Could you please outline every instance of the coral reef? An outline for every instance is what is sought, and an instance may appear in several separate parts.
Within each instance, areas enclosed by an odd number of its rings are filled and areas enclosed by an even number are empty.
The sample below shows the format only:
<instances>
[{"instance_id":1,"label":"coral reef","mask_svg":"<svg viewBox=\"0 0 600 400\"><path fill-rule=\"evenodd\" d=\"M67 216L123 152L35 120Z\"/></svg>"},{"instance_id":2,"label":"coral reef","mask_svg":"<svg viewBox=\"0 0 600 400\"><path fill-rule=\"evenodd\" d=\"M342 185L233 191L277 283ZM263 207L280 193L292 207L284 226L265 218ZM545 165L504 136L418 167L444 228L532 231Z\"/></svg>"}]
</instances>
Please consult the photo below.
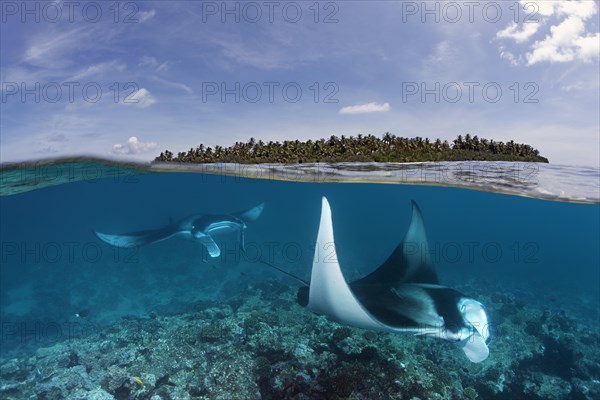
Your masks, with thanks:
<instances>
[{"instance_id":1,"label":"coral reef","mask_svg":"<svg viewBox=\"0 0 600 400\"><path fill-rule=\"evenodd\" d=\"M538 304L521 299L515 294L496 293L476 294L488 307L494 322L490 358L481 364L471 364L458 348L450 343L430 338L395 335L348 328L314 315L295 304L295 288L274 280L255 286L249 286L224 302L201 302L190 305L188 312L172 315L151 312L148 317L127 318L115 325L90 332L84 337L70 339L20 355L0 359L0 398L5 399L182 399L467 399L600 399L600 339L597 322L584 320L556 307L551 311Z\"/></svg>"}]
</instances>

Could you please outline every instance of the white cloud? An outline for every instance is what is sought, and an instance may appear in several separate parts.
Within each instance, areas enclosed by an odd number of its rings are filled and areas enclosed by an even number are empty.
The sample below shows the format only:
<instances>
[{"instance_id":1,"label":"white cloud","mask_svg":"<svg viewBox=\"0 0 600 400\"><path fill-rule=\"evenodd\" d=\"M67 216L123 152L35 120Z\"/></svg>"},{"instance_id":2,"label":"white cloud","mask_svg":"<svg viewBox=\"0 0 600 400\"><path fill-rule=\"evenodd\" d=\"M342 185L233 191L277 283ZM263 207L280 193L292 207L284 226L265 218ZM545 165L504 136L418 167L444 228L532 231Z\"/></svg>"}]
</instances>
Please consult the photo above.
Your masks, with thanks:
<instances>
[{"instance_id":1,"label":"white cloud","mask_svg":"<svg viewBox=\"0 0 600 400\"><path fill-rule=\"evenodd\" d=\"M585 20L591 17L596 14L597 10L596 5L594 1L582 0L577 1L557 1L553 2L559 15L572 15ZM525 0L522 1L526 2Z\"/></svg>"},{"instance_id":2,"label":"white cloud","mask_svg":"<svg viewBox=\"0 0 600 400\"><path fill-rule=\"evenodd\" d=\"M502 45L500 51L501 57L507 59L513 64L518 60L525 59L527 66L542 62L559 63L578 61L590 62L600 58L600 33L589 33L586 28L586 21L594 16L598 11L596 2L583 0L563 1L539 1L521 0L523 20L526 14L538 22L530 20L520 25L514 22L496 34L497 39L511 39L518 43L526 43L549 22L551 17L554 21L545 37L530 44L529 51L522 56L516 57Z\"/></svg>"},{"instance_id":3,"label":"white cloud","mask_svg":"<svg viewBox=\"0 0 600 400\"><path fill-rule=\"evenodd\" d=\"M193 94L193 91L189 86L179 82L176 82L156 77L154 77L153 80L168 87L176 88L185 92L188 94Z\"/></svg>"},{"instance_id":4,"label":"white cloud","mask_svg":"<svg viewBox=\"0 0 600 400\"><path fill-rule=\"evenodd\" d=\"M14 83L18 84L24 83L27 85L32 85L42 80L42 73L37 70L32 70L20 67L16 67L12 68L5 68L1 73L0 82L8 84L9 83ZM0 91L6 89L5 85L0 85Z\"/></svg>"},{"instance_id":5,"label":"white cloud","mask_svg":"<svg viewBox=\"0 0 600 400\"><path fill-rule=\"evenodd\" d=\"M391 108L389 103L380 104L373 102L365 104L344 107L338 111L341 114L362 114L367 113L386 112L390 111Z\"/></svg>"},{"instance_id":6,"label":"white cloud","mask_svg":"<svg viewBox=\"0 0 600 400\"><path fill-rule=\"evenodd\" d=\"M593 61L594 59L598 59L600 52L600 32L598 32L594 35L589 35L585 37L580 37L575 40L575 46L577 47L578 51L577 51L580 58L585 61Z\"/></svg>"},{"instance_id":7,"label":"white cloud","mask_svg":"<svg viewBox=\"0 0 600 400\"><path fill-rule=\"evenodd\" d=\"M437 44L432 54L427 57L427 63L442 63L447 62L455 58L458 53L456 48L451 42L447 40L443 40Z\"/></svg>"},{"instance_id":8,"label":"white cloud","mask_svg":"<svg viewBox=\"0 0 600 400\"><path fill-rule=\"evenodd\" d=\"M145 65L154 66L158 64L158 63L157 59L154 57L147 56L143 56L140 58L140 62L139 65L142 66L147 66Z\"/></svg>"},{"instance_id":9,"label":"white cloud","mask_svg":"<svg viewBox=\"0 0 600 400\"><path fill-rule=\"evenodd\" d=\"M61 68L70 64L71 62L67 56L68 53L81 49L81 44L87 41L88 34L80 28L75 28L60 34L51 33L49 34L36 36L31 43L25 52L24 57L24 61L35 66L45 68Z\"/></svg>"},{"instance_id":10,"label":"white cloud","mask_svg":"<svg viewBox=\"0 0 600 400\"><path fill-rule=\"evenodd\" d=\"M565 85L560 87L560 90L565 92L578 91L585 90L588 86L586 83L582 82L576 82L571 84Z\"/></svg>"},{"instance_id":11,"label":"white cloud","mask_svg":"<svg viewBox=\"0 0 600 400\"><path fill-rule=\"evenodd\" d=\"M151 19L156 15L156 11L153 9L149 11L142 11L136 14L136 16L140 23L142 23Z\"/></svg>"},{"instance_id":12,"label":"white cloud","mask_svg":"<svg viewBox=\"0 0 600 400\"><path fill-rule=\"evenodd\" d=\"M208 36L197 36L199 46L209 46L219 52L218 56L206 61L232 71L240 66L247 66L263 70L294 69L347 52L357 52L355 47L342 44L335 46L329 41L323 41L319 30L310 28L311 24L274 24L268 29L260 28L253 31L253 35L248 35L242 31L230 30L216 30ZM305 44L311 42L311 47Z\"/></svg>"},{"instance_id":13,"label":"white cloud","mask_svg":"<svg viewBox=\"0 0 600 400\"><path fill-rule=\"evenodd\" d=\"M140 61L139 65L142 66L147 66L153 69L157 72L165 72L170 68L171 64L168 60L162 63L159 63L157 59L155 57L145 56L140 57Z\"/></svg>"},{"instance_id":14,"label":"white cloud","mask_svg":"<svg viewBox=\"0 0 600 400\"><path fill-rule=\"evenodd\" d=\"M526 41L538 31L539 25L538 23L524 23L522 29L519 29L519 26L513 21L508 27L501 31L497 32L496 37L499 38L514 39L517 43L521 43Z\"/></svg>"},{"instance_id":15,"label":"white cloud","mask_svg":"<svg viewBox=\"0 0 600 400\"><path fill-rule=\"evenodd\" d=\"M129 155L145 153L155 150L159 145L155 142L142 142L135 136L131 136L128 140L126 144L117 144L113 145L112 153L120 155Z\"/></svg>"},{"instance_id":16,"label":"white cloud","mask_svg":"<svg viewBox=\"0 0 600 400\"><path fill-rule=\"evenodd\" d=\"M501 58L507 59L510 63L512 66L516 66L520 64L520 60L518 56L517 58L511 51L506 50L505 46L501 45L499 49L500 54Z\"/></svg>"},{"instance_id":17,"label":"white cloud","mask_svg":"<svg viewBox=\"0 0 600 400\"><path fill-rule=\"evenodd\" d=\"M109 71L114 70L121 72L126 69L126 65L115 61L110 61L112 62L107 62L88 66L82 69L68 79L66 80L71 82L75 81L79 81L85 78L92 77L96 79L100 78Z\"/></svg>"},{"instance_id":18,"label":"white cloud","mask_svg":"<svg viewBox=\"0 0 600 400\"><path fill-rule=\"evenodd\" d=\"M564 0L545 0L539 1L523 0L518 1L523 5L523 10L534 19L539 15L547 17L552 15L556 6L560 3L564 2Z\"/></svg>"},{"instance_id":19,"label":"white cloud","mask_svg":"<svg viewBox=\"0 0 600 400\"><path fill-rule=\"evenodd\" d=\"M156 103L156 100L148 90L144 88L140 88L140 89L132 93L125 98L123 103L126 105L133 105L139 108L145 108L150 106Z\"/></svg>"},{"instance_id":20,"label":"white cloud","mask_svg":"<svg viewBox=\"0 0 600 400\"><path fill-rule=\"evenodd\" d=\"M63 142L68 141L68 139L64 134L60 133L53 132L46 137L46 140L49 142Z\"/></svg>"},{"instance_id":21,"label":"white cloud","mask_svg":"<svg viewBox=\"0 0 600 400\"><path fill-rule=\"evenodd\" d=\"M243 39L239 41L235 41L235 39L231 39L225 40L217 39L213 41L215 45L220 47L221 54L225 59L233 61L238 64L251 66L252 67L267 70L279 69L292 67L292 64L285 52L282 48L275 48L272 46L262 46L258 47L254 45L245 43Z\"/></svg>"},{"instance_id":22,"label":"white cloud","mask_svg":"<svg viewBox=\"0 0 600 400\"><path fill-rule=\"evenodd\" d=\"M541 41L537 41L532 45L533 51L526 54L527 62L530 65L543 61L556 62L566 62L578 59L585 61L590 61L594 58L598 58L600 49L598 42L598 34L582 36L585 32L585 25L583 20L577 16L571 15L558 25L550 27L551 34L547 36Z\"/></svg>"},{"instance_id":23,"label":"white cloud","mask_svg":"<svg viewBox=\"0 0 600 400\"><path fill-rule=\"evenodd\" d=\"M66 143L69 139L63 134L54 132L49 134L42 138L32 141L36 144L32 149L34 153L39 154L45 155L54 154L59 152L64 151Z\"/></svg>"}]
</instances>

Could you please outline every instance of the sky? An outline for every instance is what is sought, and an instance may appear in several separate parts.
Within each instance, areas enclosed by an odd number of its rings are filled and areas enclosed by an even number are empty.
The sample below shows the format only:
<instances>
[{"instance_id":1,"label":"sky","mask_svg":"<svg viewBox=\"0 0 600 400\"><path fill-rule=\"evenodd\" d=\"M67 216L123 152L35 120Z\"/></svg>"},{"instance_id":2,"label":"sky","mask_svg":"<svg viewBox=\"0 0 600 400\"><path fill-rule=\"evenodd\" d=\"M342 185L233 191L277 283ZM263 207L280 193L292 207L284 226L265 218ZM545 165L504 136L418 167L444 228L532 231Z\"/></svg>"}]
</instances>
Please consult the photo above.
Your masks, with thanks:
<instances>
[{"instance_id":1,"label":"sky","mask_svg":"<svg viewBox=\"0 0 600 400\"><path fill-rule=\"evenodd\" d=\"M0 162L10 162L73 155L88 155L149 161L164 150L185 151L200 144L228 146L251 137L264 140L309 139L341 135L393 133L398 136L453 140L458 134L531 144L554 164L600 166L600 45L598 1L429 1L295 1L219 2L205 1L42 2L0 1Z\"/></svg>"}]
</instances>

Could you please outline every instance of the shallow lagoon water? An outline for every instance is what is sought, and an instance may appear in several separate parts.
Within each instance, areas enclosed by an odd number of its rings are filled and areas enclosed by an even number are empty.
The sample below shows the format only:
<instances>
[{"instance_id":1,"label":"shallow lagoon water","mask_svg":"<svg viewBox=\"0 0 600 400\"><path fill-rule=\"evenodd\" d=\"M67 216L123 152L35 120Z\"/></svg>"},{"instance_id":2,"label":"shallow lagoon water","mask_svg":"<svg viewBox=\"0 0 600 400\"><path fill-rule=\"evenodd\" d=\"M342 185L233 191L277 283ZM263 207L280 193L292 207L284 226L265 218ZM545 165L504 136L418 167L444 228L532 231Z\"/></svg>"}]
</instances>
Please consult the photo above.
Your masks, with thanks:
<instances>
[{"instance_id":1,"label":"shallow lagoon water","mask_svg":"<svg viewBox=\"0 0 600 400\"><path fill-rule=\"evenodd\" d=\"M170 166L131 168L92 162L54 164L54 176L26 165L2 171L1 221L2 257L0 288L2 398L62 398L296 398L484 398L596 398L600 392L600 372L598 368L600 280L600 212L597 170L507 163L419 166L408 170L398 165L295 166L292 174L282 166L214 166L209 169L179 171ZM488 309L492 335L489 359L478 365L470 364L452 344L438 340L345 329L294 304L298 283L256 261L262 258L303 278L309 280L322 196L327 196L332 207L338 257L348 280L363 276L384 261L404 235L410 221L410 200L418 202L424 215L431 251L441 282L483 302ZM222 256L211 260L195 242L173 239L139 248L118 250L98 241L91 230L115 233L155 228L191 214L228 213L252 207L264 201L264 214L246 230L247 255L242 255L232 238L221 237Z\"/></svg>"}]
</instances>

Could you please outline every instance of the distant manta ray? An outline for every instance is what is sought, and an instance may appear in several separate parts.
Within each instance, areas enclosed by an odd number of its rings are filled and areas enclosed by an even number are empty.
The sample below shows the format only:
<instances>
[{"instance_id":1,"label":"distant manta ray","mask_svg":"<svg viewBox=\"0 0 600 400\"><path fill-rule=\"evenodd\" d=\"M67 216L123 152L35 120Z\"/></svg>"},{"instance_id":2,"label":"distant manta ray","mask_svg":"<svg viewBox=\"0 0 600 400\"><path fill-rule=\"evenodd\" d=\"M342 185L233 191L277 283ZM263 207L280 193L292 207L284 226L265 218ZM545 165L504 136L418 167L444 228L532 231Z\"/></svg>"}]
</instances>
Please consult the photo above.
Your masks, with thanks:
<instances>
[{"instance_id":1,"label":"distant manta ray","mask_svg":"<svg viewBox=\"0 0 600 400\"><path fill-rule=\"evenodd\" d=\"M115 247L126 248L131 248L165 240L175 236L200 242L207 250L209 255L214 258L219 257L221 252L212 235L216 233L229 233L239 231L240 248L244 249L244 231L246 227L246 223L258 219L264 208L264 203L245 211L224 215L216 215L210 214L190 216L159 229L142 231L120 234L107 234L94 231L95 235L104 242Z\"/></svg>"},{"instance_id":2,"label":"distant manta ray","mask_svg":"<svg viewBox=\"0 0 600 400\"><path fill-rule=\"evenodd\" d=\"M404 238L384 263L369 275L350 283L345 280L338 262L332 224L331 210L327 199L323 197L320 223L316 245L316 252L313 264L310 285L299 289L298 300L301 305L341 323L360 328L398 333L409 333L436 337L454 342L460 346L470 361L477 363L486 359L490 353L486 342L489 336L488 319L483 305L453 289L440 285L430 255L423 219L418 205L412 201L412 220Z\"/></svg>"}]
</instances>

